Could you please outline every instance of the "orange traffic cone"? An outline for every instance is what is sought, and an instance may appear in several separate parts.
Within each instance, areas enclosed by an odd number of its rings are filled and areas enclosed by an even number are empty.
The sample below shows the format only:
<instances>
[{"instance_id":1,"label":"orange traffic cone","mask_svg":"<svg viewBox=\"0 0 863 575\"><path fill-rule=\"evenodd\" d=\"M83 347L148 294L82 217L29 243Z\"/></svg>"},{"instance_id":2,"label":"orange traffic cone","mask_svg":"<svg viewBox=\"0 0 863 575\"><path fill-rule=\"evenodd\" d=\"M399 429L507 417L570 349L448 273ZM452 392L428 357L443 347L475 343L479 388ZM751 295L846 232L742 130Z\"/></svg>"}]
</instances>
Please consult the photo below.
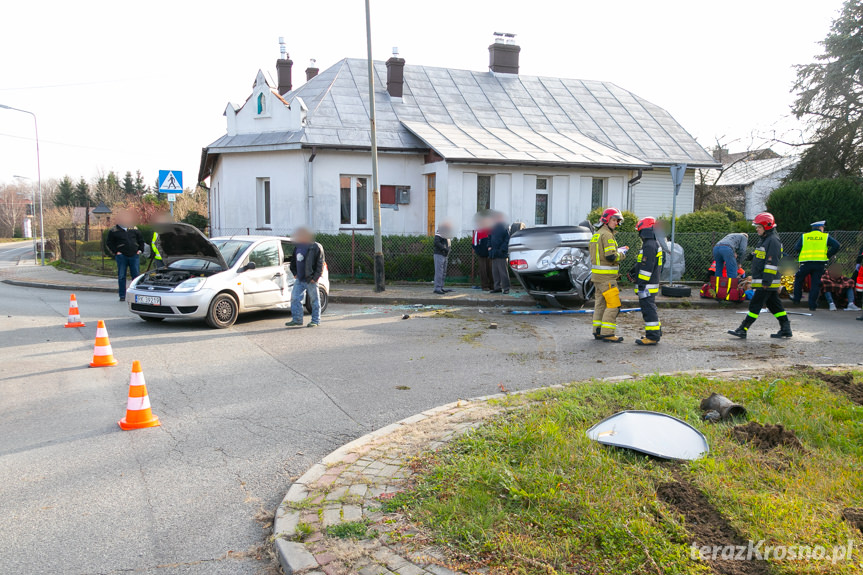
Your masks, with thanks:
<instances>
[{"instance_id":1,"label":"orange traffic cone","mask_svg":"<svg viewBox=\"0 0 863 575\"><path fill-rule=\"evenodd\" d=\"M119 426L124 430L128 430L160 426L161 424L158 417L152 414L151 407L140 362L136 359L133 363L127 405L126 416L118 422Z\"/></svg>"},{"instance_id":2,"label":"orange traffic cone","mask_svg":"<svg viewBox=\"0 0 863 575\"><path fill-rule=\"evenodd\" d=\"M85 327L85 323L81 321L76 298L75 294L71 294L69 307L68 320L64 327L68 328Z\"/></svg>"},{"instance_id":3,"label":"orange traffic cone","mask_svg":"<svg viewBox=\"0 0 863 575\"><path fill-rule=\"evenodd\" d=\"M104 367L117 365L118 361L114 358L107 331L103 320L99 320L97 326L97 330L94 347L93 358L90 367Z\"/></svg>"}]
</instances>

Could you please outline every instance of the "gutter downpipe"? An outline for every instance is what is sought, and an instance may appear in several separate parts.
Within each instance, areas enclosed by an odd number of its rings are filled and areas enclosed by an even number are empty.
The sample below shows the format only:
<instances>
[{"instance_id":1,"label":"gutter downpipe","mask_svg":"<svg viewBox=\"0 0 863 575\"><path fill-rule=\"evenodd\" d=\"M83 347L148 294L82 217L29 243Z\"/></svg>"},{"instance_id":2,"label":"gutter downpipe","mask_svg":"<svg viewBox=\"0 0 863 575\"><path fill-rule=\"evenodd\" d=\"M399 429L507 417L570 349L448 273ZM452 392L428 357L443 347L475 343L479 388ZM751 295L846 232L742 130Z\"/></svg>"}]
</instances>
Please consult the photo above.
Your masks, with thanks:
<instances>
[{"instance_id":1,"label":"gutter downpipe","mask_svg":"<svg viewBox=\"0 0 863 575\"><path fill-rule=\"evenodd\" d=\"M307 162L306 176L307 198L307 210L308 208L307 218L308 226L312 229L314 229L313 215L313 202L314 198L313 191L313 162L317 154L317 147L312 147L310 156Z\"/></svg>"},{"instance_id":2,"label":"gutter downpipe","mask_svg":"<svg viewBox=\"0 0 863 575\"><path fill-rule=\"evenodd\" d=\"M633 211L634 206L633 195L633 190L635 186L639 184L641 179L643 175L643 169L639 168L636 175L628 181L627 185L628 189L627 198L627 207L628 211Z\"/></svg>"}]
</instances>

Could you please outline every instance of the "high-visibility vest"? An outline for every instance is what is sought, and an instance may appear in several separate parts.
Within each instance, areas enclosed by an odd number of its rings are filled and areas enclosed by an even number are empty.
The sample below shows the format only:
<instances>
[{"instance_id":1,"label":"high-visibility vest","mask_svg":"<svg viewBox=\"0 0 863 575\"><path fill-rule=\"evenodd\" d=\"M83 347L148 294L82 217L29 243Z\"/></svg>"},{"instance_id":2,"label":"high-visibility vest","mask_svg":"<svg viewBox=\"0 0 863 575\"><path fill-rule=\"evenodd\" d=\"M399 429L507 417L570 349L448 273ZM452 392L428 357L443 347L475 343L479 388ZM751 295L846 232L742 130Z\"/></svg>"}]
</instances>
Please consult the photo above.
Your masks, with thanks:
<instances>
[{"instance_id":1,"label":"high-visibility vest","mask_svg":"<svg viewBox=\"0 0 863 575\"><path fill-rule=\"evenodd\" d=\"M153 232L151 242L151 248L154 259L158 260L162 260L162 257L156 245L156 241L159 235L155 232Z\"/></svg>"},{"instance_id":2,"label":"high-visibility vest","mask_svg":"<svg viewBox=\"0 0 863 575\"><path fill-rule=\"evenodd\" d=\"M798 260L801 262L823 262L828 260L827 254L828 250L828 234L820 231L816 230L803 235L803 242L801 251Z\"/></svg>"}]
</instances>

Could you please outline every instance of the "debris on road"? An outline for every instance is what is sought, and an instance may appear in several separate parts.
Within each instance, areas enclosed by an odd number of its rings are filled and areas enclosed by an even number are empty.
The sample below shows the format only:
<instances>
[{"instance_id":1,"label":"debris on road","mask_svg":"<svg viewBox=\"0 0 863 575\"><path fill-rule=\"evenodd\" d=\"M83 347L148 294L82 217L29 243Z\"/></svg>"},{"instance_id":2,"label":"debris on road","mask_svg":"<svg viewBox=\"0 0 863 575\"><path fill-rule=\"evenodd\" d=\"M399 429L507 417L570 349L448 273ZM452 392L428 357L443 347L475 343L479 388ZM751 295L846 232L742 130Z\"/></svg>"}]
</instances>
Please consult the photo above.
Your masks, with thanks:
<instances>
[{"instance_id":1,"label":"debris on road","mask_svg":"<svg viewBox=\"0 0 863 575\"><path fill-rule=\"evenodd\" d=\"M664 459L679 460L696 460L710 451L704 435L688 424L672 416L658 412L633 410L619 412L605 419L588 429L586 433L589 438L605 445L629 449Z\"/></svg>"}]
</instances>

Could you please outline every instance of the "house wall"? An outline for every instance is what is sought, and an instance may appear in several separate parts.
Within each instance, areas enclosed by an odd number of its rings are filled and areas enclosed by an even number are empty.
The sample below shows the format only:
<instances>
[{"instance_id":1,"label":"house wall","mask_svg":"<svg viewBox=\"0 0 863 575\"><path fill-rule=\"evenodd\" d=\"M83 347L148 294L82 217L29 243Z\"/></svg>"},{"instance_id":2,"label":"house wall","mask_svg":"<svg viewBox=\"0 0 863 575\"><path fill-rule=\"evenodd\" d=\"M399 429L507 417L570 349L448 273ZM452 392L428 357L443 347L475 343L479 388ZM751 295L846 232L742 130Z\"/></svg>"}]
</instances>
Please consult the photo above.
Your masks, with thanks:
<instances>
[{"instance_id":1,"label":"house wall","mask_svg":"<svg viewBox=\"0 0 863 575\"><path fill-rule=\"evenodd\" d=\"M774 173L767 177L757 180L753 183L745 187L744 191L745 197L745 203L744 214L746 219L751 220L759 213L766 210L766 201L772 191L781 186L782 180L790 173L791 168L787 168Z\"/></svg>"},{"instance_id":2,"label":"house wall","mask_svg":"<svg viewBox=\"0 0 863 575\"><path fill-rule=\"evenodd\" d=\"M671 216L673 200L673 186L669 168L658 168L653 170L644 172L641 181L633 188L633 210L638 217L655 217L667 215ZM686 171L677 199L676 211L678 215L692 212L694 208L694 192L695 186L694 169Z\"/></svg>"},{"instance_id":3,"label":"house wall","mask_svg":"<svg viewBox=\"0 0 863 575\"><path fill-rule=\"evenodd\" d=\"M574 225L584 220L590 211L593 178L602 178L606 182L604 206L628 206L627 182L634 174L627 170L544 169L437 163L424 164L422 156L407 154L381 154L379 158L380 185L411 186L410 204L381 208L383 234L426 234L428 213L426 174L436 173L435 225L450 219L457 235L467 235L474 226L478 174L492 175L492 208L504 212L510 220L535 225L536 178L548 178L549 225ZM340 175L366 176L372 184L369 153L319 150L314 161L309 165L309 150L222 154L211 178L211 216L213 235L257 229L257 178L270 178L272 225L262 233L285 233L300 225L310 225L319 232L334 233L356 229L366 233L372 230L371 215L367 225L353 227L340 224ZM641 184L635 188L634 206L638 216L671 214L672 188L669 169L644 172ZM679 214L692 211L694 196L694 172L688 171L677 202ZM308 217L307 181L309 167L313 184L312 221Z\"/></svg>"}]
</instances>

